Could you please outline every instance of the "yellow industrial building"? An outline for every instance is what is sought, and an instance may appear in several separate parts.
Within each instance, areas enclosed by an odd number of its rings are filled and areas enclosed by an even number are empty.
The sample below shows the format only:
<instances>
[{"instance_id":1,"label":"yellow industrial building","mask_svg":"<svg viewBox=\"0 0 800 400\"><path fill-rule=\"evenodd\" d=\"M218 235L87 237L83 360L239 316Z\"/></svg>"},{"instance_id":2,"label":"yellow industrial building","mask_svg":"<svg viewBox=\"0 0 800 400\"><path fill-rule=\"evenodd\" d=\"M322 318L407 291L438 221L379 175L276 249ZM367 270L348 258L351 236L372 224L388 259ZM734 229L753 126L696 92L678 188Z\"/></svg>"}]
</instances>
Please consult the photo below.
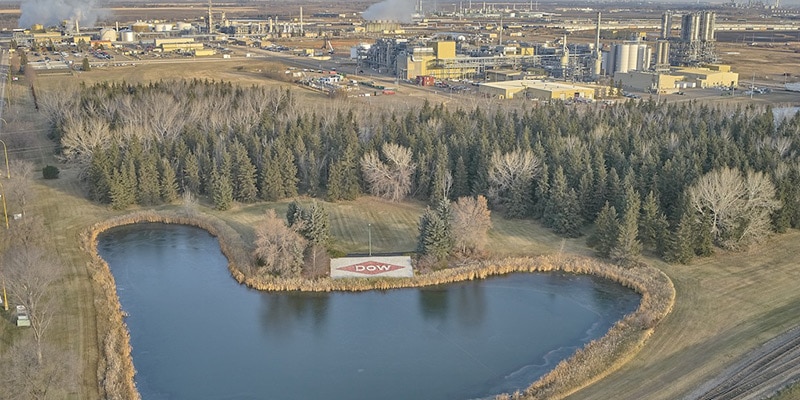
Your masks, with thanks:
<instances>
[{"instance_id":1,"label":"yellow industrial building","mask_svg":"<svg viewBox=\"0 0 800 400\"><path fill-rule=\"evenodd\" d=\"M735 87L739 84L738 73L732 72L729 65L711 65L705 68L689 67L677 67L668 73L664 72L633 71L614 74L614 81L621 83L622 88L641 91L656 90L660 93L673 93L686 88L705 88L718 86Z\"/></svg>"},{"instance_id":2,"label":"yellow industrial building","mask_svg":"<svg viewBox=\"0 0 800 400\"><path fill-rule=\"evenodd\" d=\"M732 72L730 65L710 65L705 68L676 68L675 73L684 76L686 81L696 81L696 87L704 88L719 86L730 87L734 87L738 86L739 81L738 73Z\"/></svg>"},{"instance_id":3,"label":"yellow industrial building","mask_svg":"<svg viewBox=\"0 0 800 400\"><path fill-rule=\"evenodd\" d=\"M594 88L579 85L548 81L538 80L514 80L481 84L479 87L479 92L488 96L503 99L510 99L518 97L548 101L553 100L560 100L579 99L592 100L596 97Z\"/></svg>"},{"instance_id":4,"label":"yellow industrial building","mask_svg":"<svg viewBox=\"0 0 800 400\"><path fill-rule=\"evenodd\" d=\"M456 43L453 41L440 41L436 42L432 42L429 47L415 47L403 57L398 58L397 63L397 67L401 78L412 80L419 76L433 76L439 79L454 79L461 78L468 75L477 73L478 67L473 65L469 65L461 67L442 68L437 64L437 60L449 60L456 59Z\"/></svg>"}]
</instances>

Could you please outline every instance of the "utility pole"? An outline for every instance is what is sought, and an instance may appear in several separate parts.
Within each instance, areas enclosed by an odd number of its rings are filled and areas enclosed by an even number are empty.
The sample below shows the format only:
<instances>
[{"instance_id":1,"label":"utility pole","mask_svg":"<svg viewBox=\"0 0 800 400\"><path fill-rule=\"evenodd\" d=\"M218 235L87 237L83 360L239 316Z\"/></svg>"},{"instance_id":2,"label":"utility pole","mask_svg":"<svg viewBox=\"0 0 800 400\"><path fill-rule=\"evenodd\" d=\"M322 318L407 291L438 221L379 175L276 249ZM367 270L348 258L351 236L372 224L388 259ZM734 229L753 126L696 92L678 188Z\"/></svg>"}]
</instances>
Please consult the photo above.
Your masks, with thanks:
<instances>
[{"instance_id":1,"label":"utility pole","mask_svg":"<svg viewBox=\"0 0 800 400\"><path fill-rule=\"evenodd\" d=\"M368 234L369 252L369 256L372 256L372 250L371 231L371 223L368 223Z\"/></svg>"}]
</instances>

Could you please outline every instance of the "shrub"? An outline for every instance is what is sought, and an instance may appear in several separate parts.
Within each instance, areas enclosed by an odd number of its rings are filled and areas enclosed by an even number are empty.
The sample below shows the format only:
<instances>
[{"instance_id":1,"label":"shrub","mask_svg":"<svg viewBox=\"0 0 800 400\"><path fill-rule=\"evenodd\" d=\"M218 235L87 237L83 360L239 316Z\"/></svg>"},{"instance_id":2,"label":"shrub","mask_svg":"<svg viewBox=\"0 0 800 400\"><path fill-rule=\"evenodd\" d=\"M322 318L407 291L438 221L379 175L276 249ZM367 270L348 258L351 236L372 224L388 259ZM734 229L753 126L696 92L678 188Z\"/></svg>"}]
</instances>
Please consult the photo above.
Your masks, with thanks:
<instances>
[{"instance_id":1,"label":"shrub","mask_svg":"<svg viewBox=\"0 0 800 400\"><path fill-rule=\"evenodd\" d=\"M59 176L60 170L56 167L51 165L47 165L49 166L44 167L42 171L44 180L45 179L57 179Z\"/></svg>"}]
</instances>

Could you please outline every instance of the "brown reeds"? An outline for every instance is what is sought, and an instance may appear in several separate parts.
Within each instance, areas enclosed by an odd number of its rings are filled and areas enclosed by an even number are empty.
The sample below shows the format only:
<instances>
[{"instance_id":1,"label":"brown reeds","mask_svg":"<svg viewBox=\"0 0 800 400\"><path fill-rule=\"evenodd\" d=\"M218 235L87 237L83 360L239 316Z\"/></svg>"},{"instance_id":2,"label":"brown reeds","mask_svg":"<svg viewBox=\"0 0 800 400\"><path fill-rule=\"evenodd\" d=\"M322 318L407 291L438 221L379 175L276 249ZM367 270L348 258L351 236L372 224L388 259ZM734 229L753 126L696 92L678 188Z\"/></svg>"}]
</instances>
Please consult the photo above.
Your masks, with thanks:
<instances>
[{"instance_id":1,"label":"brown reeds","mask_svg":"<svg viewBox=\"0 0 800 400\"><path fill-rule=\"evenodd\" d=\"M382 290L418 287L445 284L519 272L544 272L557 271L579 274L589 274L611 280L636 291L642 296L639 308L613 325L605 336L589 343L525 390L522 397L533 399L562 398L602 378L620 367L637 353L658 323L671 311L675 298L675 289L669 278L658 269L645 265L627 268L589 258L560 255L513 258L478 262L469 265L422 274L411 278L316 279L264 277L252 273L253 262L239 234L224 222L208 215L183 215L176 212L143 211L115 218L93 225L82 238L84 246L92 256L92 276L97 285L105 304L98 305L98 325L98 331L107 332L100 347L103 352L97 376L107 398L140 398L133 382L134 370L130 353L129 335L123 320L113 278L107 264L97 255L96 242L98 234L112 227L143 222L153 222L190 225L204 229L218 238L222 252L228 259L228 267L232 277L240 283L257 290L272 291L313 291L317 292Z\"/></svg>"}]
</instances>

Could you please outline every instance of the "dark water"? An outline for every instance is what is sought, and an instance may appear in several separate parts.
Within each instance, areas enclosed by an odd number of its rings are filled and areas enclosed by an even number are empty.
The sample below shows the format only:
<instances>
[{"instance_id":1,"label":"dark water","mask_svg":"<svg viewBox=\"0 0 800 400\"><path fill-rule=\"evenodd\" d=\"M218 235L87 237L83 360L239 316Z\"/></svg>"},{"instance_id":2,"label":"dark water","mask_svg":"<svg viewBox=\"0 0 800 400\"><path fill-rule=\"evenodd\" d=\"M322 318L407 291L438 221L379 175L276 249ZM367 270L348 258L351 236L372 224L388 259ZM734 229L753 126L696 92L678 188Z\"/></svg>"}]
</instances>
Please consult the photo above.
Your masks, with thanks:
<instances>
[{"instance_id":1,"label":"dark water","mask_svg":"<svg viewBox=\"0 0 800 400\"><path fill-rule=\"evenodd\" d=\"M604 334L614 321L637 308L640 296L615 284L591 277L559 274L520 274L425 289L408 289L359 293L293 294L262 293L241 287L230 276L216 240L204 231L193 227L147 224L117 228L101 236L98 249L113 271L130 332L139 389L144 399L465 399L522 389L587 342Z\"/></svg>"}]
</instances>

